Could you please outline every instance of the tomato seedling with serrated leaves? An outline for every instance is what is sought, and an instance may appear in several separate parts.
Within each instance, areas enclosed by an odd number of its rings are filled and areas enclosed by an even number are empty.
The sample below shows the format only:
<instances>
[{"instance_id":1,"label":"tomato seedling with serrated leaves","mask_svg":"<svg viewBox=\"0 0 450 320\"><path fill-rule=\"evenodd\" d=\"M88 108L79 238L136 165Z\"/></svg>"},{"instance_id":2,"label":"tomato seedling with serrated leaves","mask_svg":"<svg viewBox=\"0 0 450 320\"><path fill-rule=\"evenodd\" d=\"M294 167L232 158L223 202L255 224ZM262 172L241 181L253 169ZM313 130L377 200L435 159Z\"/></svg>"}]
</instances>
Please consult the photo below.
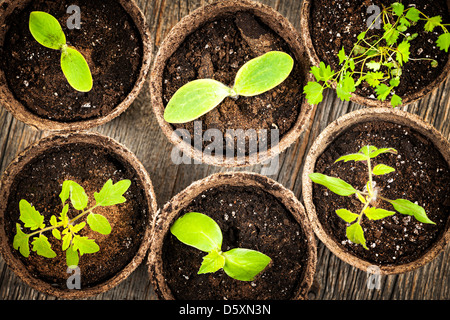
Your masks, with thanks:
<instances>
[{"instance_id":1,"label":"tomato seedling with serrated leaves","mask_svg":"<svg viewBox=\"0 0 450 320\"><path fill-rule=\"evenodd\" d=\"M211 218L205 214L194 212L190 212L177 219L170 229L171 233L180 241L185 244L207 253L204 257L200 268L197 274L213 273L221 269L229 276L234 279L242 281L252 281L254 277L264 270L271 260L267 255L257 251L248 249L236 248L223 252L221 250L223 237L222 232L218 224Z\"/></svg>"},{"instance_id":2,"label":"tomato seedling with serrated leaves","mask_svg":"<svg viewBox=\"0 0 450 320\"><path fill-rule=\"evenodd\" d=\"M32 35L37 42L46 47L52 49L61 51L61 58L60 62L61 68L69 84L76 90L82 92L90 92L93 86L93 81L89 66L82 54L74 48L67 45L66 41L66 37L57 19L48 13L39 11L34 11L30 13L29 28Z\"/></svg>"},{"instance_id":3,"label":"tomato seedling with serrated leaves","mask_svg":"<svg viewBox=\"0 0 450 320\"><path fill-rule=\"evenodd\" d=\"M381 101L390 100L391 106L396 107L402 105L402 98L395 93L395 88L399 86L401 79L403 66L410 61L416 60L429 61L431 67L438 67L438 61L430 58L412 58L410 50L411 43L419 34L409 34L407 29L421 20L426 22L423 29L427 32L433 32L437 27L443 31L436 42L437 47L441 50L448 52L450 45L450 34L447 29L448 24L442 24L442 16L429 17L414 7L405 8L402 3L396 2L384 8L368 29L357 36L357 40L350 52L346 52L344 46L338 53L339 62L342 67L338 70L333 70L322 61L318 66L312 66L311 71L317 81L310 81L304 88L304 93L309 104L318 105L323 99L323 91L335 84L338 97L344 101L349 101L358 86L363 82L374 88L377 99ZM383 35L368 35L369 31L377 20L383 21Z\"/></svg>"},{"instance_id":4,"label":"tomato seedling with serrated leaves","mask_svg":"<svg viewBox=\"0 0 450 320\"><path fill-rule=\"evenodd\" d=\"M122 195L128 190L131 184L131 180L122 180L114 184L110 178L98 193L94 193L95 204L88 208L89 198L82 186L71 180L63 181L62 190L59 196L62 203L62 210L58 217L53 214L49 220L50 226L44 222L44 216L40 213L27 201L23 198L19 203L20 219L24 224L24 228L29 228L32 232L27 234L23 232L20 223L16 223L16 234L13 240L13 247L17 250L25 257L29 257L30 253L30 239L32 246L32 251L41 256L48 258L55 258L56 254L44 233L49 232L58 240L62 240L61 250L66 252L66 262L69 267L78 265L80 257L86 254L98 252L100 249L95 240L78 234L86 225L86 222L92 230L103 235L108 235L111 231L111 226L106 217L93 211L97 208L116 205L126 202L126 198ZM80 212L75 216L69 214L69 203L65 203L70 199L70 203L74 209ZM86 221L76 222L87 215Z\"/></svg>"},{"instance_id":5,"label":"tomato seedling with serrated leaves","mask_svg":"<svg viewBox=\"0 0 450 320\"><path fill-rule=\"evenodd\" d=\"M368 249L361 222L364 216L371 220L379 220L395 214L397 212L379 208L373 205L379 199L390 203L396 211L402 214L414 216L420 222L430 224L436 224L429 219L423 207L408 200L404 199L389 200L381 195L381 190L375 187L373 176L385 175L394 172L395 169L384 164L379 164L372 168L371 160L381 154L388 153L397 154L397 150L390 148L377 148L373 146L365 146L360 149L358 153L345 155L336 160L335 162L344 161L362 161L367 163L368 171L368 180L364 191L360 191L356 189L351 185L340 178L332 177L319 173L313 173L309 175L310 179L315 183L323 185L331 191L341 196L349 196L356 195L357 199L362 203L362 210L358 213L354 213L344 208L337 209L336 214L342 219L349 224L346 230L346 236L353 243L362 245L366 249Z\"/></svg>"},{"instance_id":6,"label":"tomato seedling with serrated leaves","mask_svg":"<svg viewBox=\"0 0 450 320\"><path fill-rule=\"evenodd\" d=\"M230 97L237 98L242 95L247 97L259 95L276 87L282 83L289 75L293 68L294 62L291 56L286 53L277 51L272 51L253 59L244 64L236 74L234 86L230 87L218 81L211 79L200 79L189 82L176 91L170 100L164 111L164 119L170 123L184 123L192 121L207 113L219 105L225 98Z\"/></svg>"}]
</instances>

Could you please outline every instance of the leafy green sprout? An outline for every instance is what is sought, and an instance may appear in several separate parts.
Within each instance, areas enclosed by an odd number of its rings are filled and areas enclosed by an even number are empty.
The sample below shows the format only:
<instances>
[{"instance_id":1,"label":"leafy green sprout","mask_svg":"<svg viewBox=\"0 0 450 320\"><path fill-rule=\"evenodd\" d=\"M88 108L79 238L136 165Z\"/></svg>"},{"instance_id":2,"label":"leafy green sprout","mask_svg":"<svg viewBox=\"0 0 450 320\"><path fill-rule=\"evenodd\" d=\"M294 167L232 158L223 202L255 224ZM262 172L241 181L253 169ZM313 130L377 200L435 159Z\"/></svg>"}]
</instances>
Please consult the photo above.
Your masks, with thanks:
<instances>
[{"instance_id":1,"label":"leafy green sprout","mask_svg":"<svg viewBox=\"0 0 450 320\"><path fill-rule=\"evenodd\" d=\"M341 161L362 161L367 163L368 171L368 179L364 191L359 191L343 180L335 177L331 177L320 173L313 173L309 175L310 179L315 183L325 186L331 191L341 196L349 196L356 195L357 199L362 203L363 207L359 214L355 213L343 208L336 210L336 214L346 222L350 224L346 229L346 236L353 243L362 245L366 249L368 249L361 222L364 216L371 220L379 220L396 214L396 212L378 208L374 204L378 198L391 204L396 211L402 214L413 216L420 222L428 224L436 224L427 217L424 207L405 199L390 200L382 196L379 189L375 187L373 176L385 175L396 171L392 167L382 164L378 164L372 169L371 159L385 153L397 154L396 150L392 148L377 148L373 146L365 146L360 149L358 153L345 155L336 160L335 163Z\"/></svg>"},{"instance_id":2,"label":"leafy green sprout","mask_svg":"<svg viewBox=\"0 0 450 320\"><path fill-rule=\"evenodd\" d=\"M258 251L247 249L235 248L225 252L222 251L222 243L223 237L222 232L218 224L211 218L204 214L195 212L190 212L177 219L170 229L171 233L180 241L185 244L207 253L204 257L200 268L197 274L213 273L223 268L224 272L229 276L234 279L242 281L252 281L254 277L264 270L271 260L268 256Z\"/></svg>"},{"instance_id":3,"label":"leafy green sprout","mask_svg":"<svg viewBox=\"0 0 450 320\"><path fill-rule=\"evenodd\" d=\"M16 223L16 234L13 240L13 247L21 253L24 257L28 258L30 254L30 241L31 239L32 251L41 256L48 258L55 258L56 254L44 233L49 232L58 240L62 240L62 245L61 249L66 252L66 262L69 267L78 265L80 257L86 254L98 252L100 249L95 240L78 234L86 225L86 222L92 230L106 236L111 233L111 226L107 219L101 214L94 213L95 208L110 206L126 202L123 194L127 191L131 184L131 180L122 180L114 184L110 178L98 193L94 192L95 204L88 208L88 203L89 199L84 189L77 183L71 180L63 181L62 190L59 196L62 202L63 208L59 216L52 215L48 226L44 221L44 216L40 213L27 201L23 198L19 203L20 216L19 218L24 224L24 228L29 228L32 232L27 234L23 232L20 223ZM69 203L66 203L69 198L73 208L81 212L72 218L69 217ZM82 218L87 215L86 221L76 223Z\"/></svg>"},{"instance_id":4,"label":"leafy green sprout","mask_svg":"<svg viewBox=\"0 0 450 320\"><path fill-rule=\"evenodd\" d=\"M450 44L450 34L447 28L448 24L442 24L442 16L429 17L415 7L405 8L403 4L396 2L387 7L383 6L383 10L366 31L360 33L351 51L346 53L344 47L339 51L338 56L341 69L336 71L333 70L323 62L311 68L311 72L317 81L310 81L303 89L309 104L319 104L323 99L323 91L327 88L331 88L333 83L336 87L336 92L339 98L344 101L349 101L352 94L360 84L364 81L375 90L376 98L381 101L385 101L390 96L391 107L396 107L402 105L402 98L395 93L395 89L400 84L402 73L402 67L409 61L421 60L430 62L431 67L438 67L438 61L428 58L412 58L410 50L411 41L418 37L417 33L411 34L407 32L409 27L421 21L426 21L424 28L426 32L433 32L437 27L443 31L436 42L439 49L448 52ZM368 35L369 31L378 19L383 20L383 35Z\"/></svg>"},{"instance_id":5,"label":"leafy green sprout","mask_svg":"<svg viewBox=\"0 0 450 320\"><path fill-rule=\"evenodd\" d=\"M216 107L227 97L232 97L236 99L240 96L249 97L259 95L276 87L284 81L289 75L293 68L294 62L291 56L286 53L277 51L272 51L246 62L238 71L232 88L218 81L211 79L200 79L189 82L176 91L165 108L164 119L170 123L184 123L192 121L207 113Z\"/></svg>"},{"instance_id":6,"label":"leafy green sprout","mask_svg":"<svg viewBox=\"0 0 450 320\"><path fill-rule=\"evenodd\" d=\"M66 38L61 26L56 18L46 12L34 11L30 13L29 28L32 35L37 42L46 47L52 49L61 51L61 58L60 62L61 68L69 84L76 90L82 92L90 92L93 86L93 79L88 65L84 57L79 51L72 47L67 45Z\"/></svg>"}]
</instances>

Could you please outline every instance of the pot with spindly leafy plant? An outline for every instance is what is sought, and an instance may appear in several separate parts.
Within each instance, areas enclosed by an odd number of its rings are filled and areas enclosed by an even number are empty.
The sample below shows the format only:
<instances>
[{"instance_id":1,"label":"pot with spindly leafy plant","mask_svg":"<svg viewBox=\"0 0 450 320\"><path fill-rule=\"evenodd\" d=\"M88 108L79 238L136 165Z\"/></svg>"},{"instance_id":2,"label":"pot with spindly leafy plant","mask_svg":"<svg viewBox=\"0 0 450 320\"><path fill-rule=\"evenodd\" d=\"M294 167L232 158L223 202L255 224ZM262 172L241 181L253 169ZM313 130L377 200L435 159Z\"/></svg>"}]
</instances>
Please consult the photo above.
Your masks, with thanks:
<instances>
[{"instance_id":1,"label":"pot with spindly leafy plant","mask_svg":"<svg viewBox=\"0 0 450 320\"><path fill-rule=\"evenodd\" d=\"M86 129L106 123L124 112L140 92L149 69L151 53L149 35L144 17L134 1L108 0L100 2L83 0L50 2L42 0L23 0L17 1L5 0L0 3L0 23L3 27L0 33L0 45L2 52L0 63L0 84L1 102L17 119L42 130L75 130Z\"/></svg>"},{"instance_id":2,"label":"pot with spindly leafy plant","mask_svg":"<svg viewBox=\"0 0 450 320\"><path fill-rule=\"evenodd\" d=\"M350 100L363 105L374 107L395 107L408 104L416 101L435 89L447 78L450 68L448 53L450 42L448 27L450 21L449 8L449 1L444 0L434 1L432 6L425 0L405 1L397 2L390 0L383 0L373 4L361 0L349 1L338 0L330 8L326 0L305 0L303 4L302 15L303 40L312 64L311 73L316 78L303 88L310 104L319 104L323 98L323 91L327 88L334 88L339 98L344 101Z\"/></svg>"},{"instance_id":3,"label":"pot with spindly leafy plant","mask_svg":"<svg viewBox=\"0 0 450 320\"><path fill-rule=\"evenodd\" d=\"M308 293L314 277L316 261L316 250L315 239L309 225L302 205L291 192L278 183L264 176L252 173L218 173L196 182L178 194L167 203L158 215L153 240L150 248L148 262L150 278L159 298L168 300L239 299L304 299Z\"/></svg>"},{"instance_id":4,"label":"pot with spindly leafy plant","mask_svg":"<svg viewBox=\"0 0 450 320\"><path fill-rule=\"evenodd\" d=\"M225 0L201 7L182 19L169 33L160 48L153 66L150 85L153 109L163 131L170 141L189 157L212 165L233 166L246 166L263 162L283 151L297 139L311 115L313 107L305 103L302 88L306 84L307 60L295 29L283 16L268 6L252 1ZM257 148L252 147L254 141Z\"/></svg>"},{"instance_id":5,"label":"pot with spindly leafy plant","mask_svg":"<svg viewBox=\"0 0 450 320\"><path fill-rule=\"evenodd\" d=\"M142 261L148 249L153 221L157 208L151 181L143 166L130 151L110 138L95 133L75 133L64 135L53 135L41 140L20 154L8 167L1 180L0 209L0 250L7 264L26 284L46 294L64 298L82 298L101 293L115 286L130 275Z\"/></svg>"},{"instance_id":6,"label":"pot with spindly leafy plant","mask_svg":"<svg viewBox=\"0 0 450 320\"><path fill-rule=\"evenodd\" d=\"M448 186L450 179L450 144L437 130L416 116L396 109L370 108L353 112L340 118L328 126L317 138L307 156L303 176L303 197L308 216L318 237L330 250L347 263L364 270L374 265L380 268L382 274L396 274L414 270L433 260L443 249L450 239L449 201Z\"/></svg>"}]
</instances>

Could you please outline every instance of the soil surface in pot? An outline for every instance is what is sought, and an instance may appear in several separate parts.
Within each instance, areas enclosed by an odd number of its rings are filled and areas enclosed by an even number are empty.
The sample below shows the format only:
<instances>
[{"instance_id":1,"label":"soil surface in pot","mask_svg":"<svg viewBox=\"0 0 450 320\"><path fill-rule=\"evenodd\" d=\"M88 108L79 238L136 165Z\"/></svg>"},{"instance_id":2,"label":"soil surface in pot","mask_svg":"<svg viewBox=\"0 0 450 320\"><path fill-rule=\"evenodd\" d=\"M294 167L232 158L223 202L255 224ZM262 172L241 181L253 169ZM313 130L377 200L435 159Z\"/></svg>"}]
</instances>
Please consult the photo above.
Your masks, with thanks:
<instances>
[{"instance_id":1,"label":"soil surface in pot","mask_svg":"<svg viewBox=\"0 0 450 320\"><path fill-rule=\"evenodd\" d=\"M359 33L367 30L367 22L372 13L367 13L367 8L374 2L366 0L355 0L351 1L343 0L314 0L312 3L310 17L311 21L310 30L313 45L320 60L331 66L332 70L340 70L338 53L344 45L347 54L351 51ZM418 33L418 37L411 41L410 58L431 58L438 61L438 68L432 68L429 61L410 61L403 66L402 71L401 83L396 89L396 94L402 97L419 91L427 86L439 76L448 60L448 53L439 49L436 45L436 41L441 33L435 32L429 33L424 30L425 21L419 21L416 26L409 27L407 32L411 34ZM445 0L407 0L402 2L407 9L411 4L430 17L440 15L446 23L450 22L450 18L447 5ZM364 82L357 88L356 94L375 99L376 95L372 87ZM373 29L368 32L367 37L375 34L382 35L385 30L381 29ZM380 0L375 4L388 6L398 0Z\"/></svg>"},{"instance_id":2,"label":"soil surface in pot","mask_svg":"<svg viewBox=\"0 0 450 320\"><path fill-rule=\"evenodd\" d=\"M190 212L200 212L208 215L218 223L223 233L223 252L238 247L256 250L268 255L272 260L271 264L251 282L234 280L224 273L222 269L215 273L197 275L205 253L181 243L169 232L164 241L163 250L163 263L164 277L176 299L192 299L197 300L212 299L216 300L227 299L291 299L298 289L299 283L303 278L307 262L307 241L301 227L288 210L272 195L258 188L254 187L223 186L207 190L194 199L186 208L181 211L180 215Z\"/></svg>"},{"instance_id":3,"label":"soil surface in pot","mask_svg":"<svg viewBox=\"0 0 450 320\"><path fill-rule=\"evenodd\" d=\"M111 178L115 183L123 179L130 179L132 184L124 196L127 200L124 204L95 208L94 212L105 216L111 224L112 231L108 236L92 231L87 224L78 234L94 239L100 248L100 252L82 255L79 262L82 288L89 287L105 281L119 272L131 261L138 250L145 232L148 213L144 189L135 170L130 164L120 157L112 154L105 148L83 143L72 143L59 147L53 147L44 154L37 157L27 164L13 182L5 216L6 231L12 247L13 238L16 232L16 221L23 225L19 218L19 201L24 198L46 217L44 221L48 227L51 215L59 216L62 209L62 204L59 197L63 181L69 179L79 183L85 190L89 198L88 208L95 203L94 192L99 192L106 181ZM50 259L42 257L31 251L30 258L24 258L17 250L11 249L14 253L25 265L30 272L38 278L61 288L66 288L66 280L72 273L67 273L65 253L61 251L62 242L53 237L50 232L45 232L57 257ZM70 203L69 218L73 218L81 212L74 209ZM21 228L26 233L30 233L29 228ZM86 216L77 222L86 221Z\"/></svg>"},{"instance_id":4,"label":"soil surface in pot","mask_svg":"<svg viewBox=\"0 0 450 320\"><path fill-rule=\"evenodd\" d=\"M315 172L341 178L359 190L363 190L368 179L367 162L333 162L341 156L356 152L365 145L371 145L378 148L391 147L397 150L399 154L383 154L371 160L372 168L380 163L393 167L396 171L386 175L374 176L374 181L379 189L379 194L386 198L394 200L400 198L409 200L418 204L424 208L428 216L437 225L425 224L417 221L413 216L398 214L379 220L369 220L364 216L362 225L369 250L365 250L362 246L351 243L346 236L346 222L337 216L335 210L344 208L358 214L362 209L361 203L355 196L347 197L338 196L321 185L313 184L313 199L318 217L322 225L341 247L364 260L382 265L393 265L409 263L422 256L443 234L449 228L450 198L450 170L448 164L429 139L412 129L388 122L379 121L359 124L348 129L333 142L317 160ZM388 210L395 211L393 207L385 201L377 200L376 206Z\"/></svg>"},{"instance_id":5,"label":"soil surface in pot","mask_svg":"<svg viewBox=\"0 0 450 320\"><path fill-rule=\"evenodd\" d=\"M223 133L224 141L227 137L226 133L227 129L260 130L265 129L269 131L267 145L269 149L271 145L270 129L279 129L280 138L290 130L296 122L299 115L303 98L302 90L303 78L300 65L284 40L256 17L249 13L241 12L233 15L226 15L213 21L208 22L189 35L167 62L164 72L163 81L163 101L166 106L175 92L183 85L196 79L211 78L221 82L229 86L233 86L237 72L246 62L267 52L276 50L285 52L291 55L295 62L293 71L287 79L277 87L265 93L255 97L226 98L220 105L205 115L196 120L202 123L202 133L208 129L218 129ZM182 128L189 130L193 142L194 132L194 121L186 124L175 124L173 129ZM237 150L235 139L229 138L230 143L224 146L230 150ZM204 141L203 148L212 142ZM245 154L250 153L246 145ZM265 143L258 139L261 144Z\"/></svg>"},{"instance_id":6,"label":"soil surface in pot","mask_svg":"<svg viewBox=\"0 0 450 320\"><path fill-rule=\"evenodd\" d=\"M1 67L5 73L9 88L17 99L31 112L43 118L64 122L70 122L98 118L108 114L128 96L137 81L142 63L143 49L140 35L132 19L116 0L95 1L85 0L56 1L34 0L21 11L16 9L8 18L6 22L9 27L1 53ZM69 85L60 67L60 51L46 48L33 39L28 26L29 16L32 11L43 11L51 14L58 19L66 36L68 44L78 49L85 57L90 67L94 82L92 91L86 93L78 92ZM69 5L79 5L81 12L81 29L68 29L67 21L73 13L65 13Z\"/></svg>"}]
</instances>

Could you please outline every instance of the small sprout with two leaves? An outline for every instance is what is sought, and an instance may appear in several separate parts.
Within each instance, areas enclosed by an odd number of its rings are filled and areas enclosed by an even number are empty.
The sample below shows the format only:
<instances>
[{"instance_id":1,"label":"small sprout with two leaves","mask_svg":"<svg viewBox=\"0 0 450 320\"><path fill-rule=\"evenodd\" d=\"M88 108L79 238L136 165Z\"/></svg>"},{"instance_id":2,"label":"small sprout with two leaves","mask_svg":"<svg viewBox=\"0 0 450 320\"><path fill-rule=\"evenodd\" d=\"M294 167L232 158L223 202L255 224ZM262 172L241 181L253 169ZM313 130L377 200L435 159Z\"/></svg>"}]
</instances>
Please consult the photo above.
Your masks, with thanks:
<instances>
[{"instance_id":1,"label":"small sprout with two leaves","mask_svg":"<svg viewBox=\"0 0 450 320\"><path fill-rule=\"evenodd\" d=\"M423 29L427 32L434 32L439 28L443 32L435 43L440 50L448 52L450 45L450 34L447 28L448 24L443 24L441 16L429 17L413 6L406 8L402 3L396 2L384 8L367 30L362 32L357 36L357 40L350 52L346 52L344 46L338 53L339 62L342 67L338 70L334 70L323 62L311 68L311 72L317 81L310 81L303 89L309 104L319 104L323 99L323 91L327 88L331 88L334 83L336 87L336 92L339 98L344 101L349 101L352 94L360 84L364 81L375 90L376 98L381 101L385 101L390 96L391 107L396 107L402 105L402 98L395 93L395 88L399 86L401 79L403 66L409 61L429 61L430 66L434 68L438 66L438 61L430 58L413 58L410 51L411 41L418 37L418 33L409 34L408 29L420 21L426 21ZM383 21L383 34L379 35L374 34L370 35L370 30L376 21Z\"/></svg>"},{"instance_id":2,"label":"small sprout with two leaves","mask_svg":"<svg viewBox=\"0 0 450 320\"><path fill-rule=\"evenodd\" d=\"M23 232L20 223L16 223L16 234L13 241L13 247L20 252L23 256L28 258L30 254L30 248L29 241L31 240L32 250L41 256L48 258L52 258L56 257L56 253L52 248L50 243L44 233L50 231L54 238L62 241L62 251L66 251L66 262L69 267L78 265L80 257L85 254L98 252L100 249L95 240L78 234L84 227L88 224L92 230L103 235L108 235L111 231L111 225L103 215L94 213L94 209L123 203L127 201L123 195L131 185L131 180L122 180L114 184L110 178L98 193L94 192L95 204L87 209L89 199L84 189L77 183L71 180L63 181L62 190L59 196L62 202L63 208L59 216L52 215L49 222L49 227L44 221L44 216L40 213L27 201L23 199L19 202L20 217L19 218L24 224L24 228L29 228L32 232L27 234ZM65 203L69 198L74 210L82 211L73 218L69 218L69 203ZM86 222L77 223L76 222L87 215Z\"/></svg>"},{"instance_id":3,"label":"small sprout with two leaves","mask_svg":"<svg viewBox=\"0 0 450 320\"><path fill-rule=\"evenodd\" d=\"M276 87L282 83L289 75L293 69L294 61L291 56L286 53L277 51L272 51L253 59L244 64L239 70L235 78L235 82L232 88L218 81L211 79L200 79L189 82L176 91L165 108L164 119L170 123L184 123L192 121L207 113L219 105L225 98L230 97L237 98L241 96L249 97L259 95Z\"/></svg>"},{"instance_id":4,"label":"small sprout with two leaves","mask_svg":"<svg viewBox=\"0 0 450 320\"><path fill-rule=\"evenodd\" d=\"M368 171L368 180L363 191L356 190L354 187L343 180L335 177L331 177L320 173L313 173L309 175L310 179L315 183L320 184L326 187L331 191L341 196L349 196L356 195L357 199L362 203L363 207L359 214L354 213L344 208L336 209L336 214L346 222L350 224L346 230L346 236L353 243L362 245L366 249L368 249L361 224L364 215L370 220L379 220L396 214L396 212L387 210L373 206L376 200L380 199L391 204L396 211L402 214L413 216L420 222L428 224L436 224L429 219L423 207L408 200L402 199L391 200L382 196L379 189L375 187L373 176L384 175L394 172L395 168L382 164L378 164L372 170L371 160L381 154L386 153L398 154L396 150L392 148L377 148L373 146L365 146L355 154L344 155L334 162L345 161L363 161L367 163Z\"/></svg>"},{"instance_id":5,"label":"small sprout with two leaves","mask_svg":"<svg viewBox=\"0 0 450 320\"><path fill-rule=\"evenodd\" d=\"M223 252L221 248L223 239L222 232L218 224L211 218L204 214L195 212L190 212L177 219L170 229L171 233L180 241L185 244L208 253L203 259L201 266L197 274L213 273L223 268L224 272L229 276L234 279L242 281L252 281L254 277L264 270L271 260L269 257L260 252L254 250L238 248Z\"/></svg>"},{"instance_id":6,"label":"small sprout with two leaves","mask_svg":"<svg viewBox=\"0 0 450 320\"><path fill-rule=\"evenodd\" d=\"M48 48L61 51L61 57L60 64L63 72L69 84L76 90L82 92L90 92L93 86L93 81L90 69L83 55L76 49L67 45L66 41L66 37L57 19L48 13L39 11L34 11L30 13L29 26L30 31L35 40L42 45Z\"/></svg>"}]
</instances>

